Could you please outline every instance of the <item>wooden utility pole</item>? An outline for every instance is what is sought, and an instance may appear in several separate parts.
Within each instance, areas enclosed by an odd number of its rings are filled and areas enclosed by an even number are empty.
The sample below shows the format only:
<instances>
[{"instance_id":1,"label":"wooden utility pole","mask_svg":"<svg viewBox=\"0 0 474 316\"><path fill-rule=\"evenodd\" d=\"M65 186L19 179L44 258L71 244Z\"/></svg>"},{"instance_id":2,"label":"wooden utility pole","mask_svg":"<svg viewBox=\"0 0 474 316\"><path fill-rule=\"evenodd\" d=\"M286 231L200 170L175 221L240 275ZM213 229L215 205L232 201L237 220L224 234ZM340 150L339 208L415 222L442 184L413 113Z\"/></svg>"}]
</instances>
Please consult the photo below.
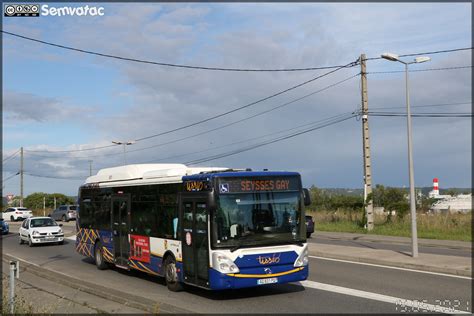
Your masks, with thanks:
<instances>
[{"instance_id":1,"label":"wooden utility pole","mask_svg":"<svg viewBox=\"0 0 474 316\"><path fill-rule=\"evenodd\" d=\"M23 188L24 190L24 185L23 181L24 177L24 156L23 147L21 147L21 153L20 158L21 156L20 163L20 207L23 207L23 203L24 193Z\"/></svg>"},{"instance_id":2,"label":"wooden utility pole","mask_svg":"<svg viewBox=\"0 0 474 316\"><path fill-rule=\"evenodd\" d=\"M366 55L362 54L360 58L361 70L361 86L362 108L362 124L363 146L364 180L364 199L366 219L366 227L368 231L373 230L374 226L373 201L371 193L372 193L372 179L371 168L370 145L370 139L368 119L368 107L367 84L366 59ZM370 194L370 198L368 201L367 198Z\"/></svg>"}]
</instances>

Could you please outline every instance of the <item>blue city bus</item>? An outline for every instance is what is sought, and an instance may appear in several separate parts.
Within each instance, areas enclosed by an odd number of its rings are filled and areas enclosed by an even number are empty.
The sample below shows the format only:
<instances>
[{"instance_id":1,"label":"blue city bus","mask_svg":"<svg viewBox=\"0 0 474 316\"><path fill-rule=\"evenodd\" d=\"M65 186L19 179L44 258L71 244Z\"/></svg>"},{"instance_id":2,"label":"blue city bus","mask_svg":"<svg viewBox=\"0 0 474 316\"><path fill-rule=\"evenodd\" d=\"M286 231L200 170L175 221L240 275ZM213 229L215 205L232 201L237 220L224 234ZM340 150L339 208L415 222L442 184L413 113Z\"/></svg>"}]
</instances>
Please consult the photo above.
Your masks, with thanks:
<instances>
[{"instance_id":1,"label":"blue city bus","mask_svg":"<svg viewBox=\"0 0 474 316\"><path fill-rule=\"evenodd\" d=\"M302 187L300 174L293 172L284 172L240 170L224 168L194 168L179 164L138 164L99 170L97 175L89 177L79 190L79 212L77 222L76 250L82 255L94 258L98 269L105 269L112 266L128 270L133 269L165 278L168 288L173 291L179 291L184 283L212 290L233 289L300 281L308 278L308 256L304 207L310 203L308 191Z\"/></svg>"}]
</instances>

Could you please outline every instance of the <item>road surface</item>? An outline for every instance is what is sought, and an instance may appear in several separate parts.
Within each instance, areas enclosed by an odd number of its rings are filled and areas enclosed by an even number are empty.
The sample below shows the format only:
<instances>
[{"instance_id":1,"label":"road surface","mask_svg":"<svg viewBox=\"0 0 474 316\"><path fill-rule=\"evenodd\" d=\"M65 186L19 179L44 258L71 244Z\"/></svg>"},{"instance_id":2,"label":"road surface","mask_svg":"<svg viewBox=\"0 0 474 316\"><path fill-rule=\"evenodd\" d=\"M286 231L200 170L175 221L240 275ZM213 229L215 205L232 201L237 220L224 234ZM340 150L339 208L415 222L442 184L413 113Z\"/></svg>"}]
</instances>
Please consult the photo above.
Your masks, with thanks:
<instances>
[{"instance_id":1,"label":"road surface","mask_svg":"<svg viewBox=\"0 0 474 316\"><path fill-rule=\"evenodd\" d=\"M76 253L74 249L74 241L67 239L64 245L39 246L31 248L26 245L19 245L17 235L12 233L3 237L3 253L37 264L41 267L58 272L108 288L118 290L125 294L136 295L155 301L161 301L172 306L176 306L185 311L203 313L383 313L389 313L419 311L422 304L429 311L438 311L443 307L452 307L459 311L471 311L471 279L465 277L447 276L434 273L421 273L318 258L310 257L310 274L308 280L300 283L266 286L249 289L215 292L189 287L185 291L176 293L168 291L161 278L149 276L140 272L111 269L100 272L91 260ZM73 230L73 223L68 223L63 227L66 232ZM16 231L15 224L12 224L12 231ZM414 303L414 307L402 306Z\"/></svg>"}]
</instances>

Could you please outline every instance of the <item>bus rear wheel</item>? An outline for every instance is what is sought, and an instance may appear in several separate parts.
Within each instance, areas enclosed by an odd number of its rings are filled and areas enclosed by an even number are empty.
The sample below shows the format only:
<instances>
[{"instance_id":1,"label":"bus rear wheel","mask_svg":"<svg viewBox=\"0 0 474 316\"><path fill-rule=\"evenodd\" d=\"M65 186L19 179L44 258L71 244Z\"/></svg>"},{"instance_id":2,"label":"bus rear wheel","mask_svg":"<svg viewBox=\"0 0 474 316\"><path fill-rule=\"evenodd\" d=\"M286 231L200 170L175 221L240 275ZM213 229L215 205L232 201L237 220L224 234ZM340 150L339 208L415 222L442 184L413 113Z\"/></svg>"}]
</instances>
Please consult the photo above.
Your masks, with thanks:
<instances>
[{"instance_id":1,"label":"bus rear wheel","mask_svg":"<svg viewBox=\"0 0 474 316\"><path fill-rule=\"evenodd\" d=\"M94 253L95 261L96 265L99 270L103 270L107 268L107 264L104 259L102 251L102 245L100 241L99 241L95 244Z\"/></svg>"},{"instance_id":2,"label":"bus rear wheel","mask_svg":"<svg viewBox=\"0 0 474 316\"><path fill-rule=\"evenodd\" d=\"M179 282L176 265L176 261L175 260L172 256L168 256L165 261L165 276L166 282L168 289L174 292L177 292L182 290L182 286L181 282Z\"/></svg>"}]
</instances>

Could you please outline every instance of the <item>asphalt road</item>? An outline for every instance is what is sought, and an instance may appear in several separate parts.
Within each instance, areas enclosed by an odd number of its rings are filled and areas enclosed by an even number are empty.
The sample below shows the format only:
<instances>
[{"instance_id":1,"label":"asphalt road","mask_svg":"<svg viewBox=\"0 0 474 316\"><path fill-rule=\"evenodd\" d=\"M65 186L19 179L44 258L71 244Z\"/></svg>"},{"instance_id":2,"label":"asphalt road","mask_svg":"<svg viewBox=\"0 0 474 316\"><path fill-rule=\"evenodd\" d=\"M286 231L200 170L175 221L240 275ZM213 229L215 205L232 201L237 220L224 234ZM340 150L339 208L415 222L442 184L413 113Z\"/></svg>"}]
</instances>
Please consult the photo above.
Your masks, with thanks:
<instances>
[{"instance_id":1,"label":"asphalt road","mask_svg":"<svg viewBox=\"0 0 474 316\"><path fill-rule=\"evenodd\" d=\"M324 244L345 246L367 248L393 250L399 252L411 252L411 244L379 241L375 241L353 240L341 238L334 238L323 236L318 236L314 235L307 242ZM448 255L466 257L471 257L472 253L471 249L465 248L460 248L444 246L434 246L420 245L419 243L418 247L419 253L423 253L443 255Z\"/></svg>"},{"instance_id":2,"label":"asphalt road","mask_svg":"<svg viewBox=\"0 0 474 316\"><path fill-rule=\"evenodd\" d=\"M92 261L75 253L74 242L69 240L63 245L39 246L31 248L25 245L19 245L16 233L3 237L3 252L40 265L40 266L110 288L164 302L192 312L207 313L324 313L390 313L417 310L399 305L405 300L415 300L429 304L454 307L458 310L471 311L471 280L465 278L453 277L383 268L322 259L310 258L310 275L308 281L297 283L219 292L212 292L196 288L188 287L186 291L176 293L168 291L162 279L146 275L140 272L113 269L102 271L97 270ZM73 229L74 223L68 223L63 227L66 232ZM399 304L394 304L395 298L400 298Z\"/></svg>"}]
</instances>

